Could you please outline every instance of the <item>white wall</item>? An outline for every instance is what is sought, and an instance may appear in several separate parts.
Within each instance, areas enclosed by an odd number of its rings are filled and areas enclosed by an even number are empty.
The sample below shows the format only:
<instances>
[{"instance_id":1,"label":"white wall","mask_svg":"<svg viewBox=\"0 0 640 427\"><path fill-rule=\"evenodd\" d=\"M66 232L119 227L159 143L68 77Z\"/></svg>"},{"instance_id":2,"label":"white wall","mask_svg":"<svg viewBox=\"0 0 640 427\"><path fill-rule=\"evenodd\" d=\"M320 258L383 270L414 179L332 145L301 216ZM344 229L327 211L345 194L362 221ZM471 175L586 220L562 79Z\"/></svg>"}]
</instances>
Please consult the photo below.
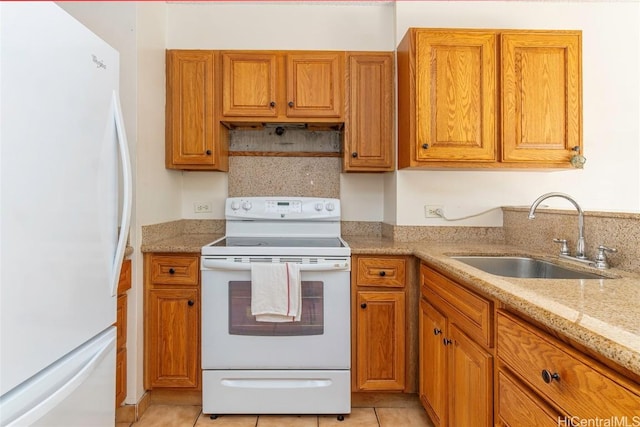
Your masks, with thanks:
<instances>
[{"instance_id":1,"label":"white wall","mask_svg":"<svg viewBox=\"0 0 640 427\"><path fill-rule=\"evenodd\" d=\"M392 2L237 2L206 3L173 3L168 5L168 31L167 48L213 49L288 50L376 50L391 51L395 50L394 31L394 6ZM343 219L348 220L382 221L383 217L384 193L384 174L341 174L341 197L343 201ZM182 199L182 218L224 218L223 204L227 189L226 173L184 172ZM214 212L210 214L193 214L193 201L213 201Z\"/></svg>"},{"instance_id":2,"label":"white wall","mask_svg":"<svg viewBox=\"0 0 640 427\"><path fill-rule=\"evenodd\" d=\"M574 196L585 210L640 211L640 135L638 118L640 113L639 63L640 53L640 3L603 1L575 2L536 1L532 2L496 1L401 1L396 3L397 28L396 37L400 41L409 27L514 28L547 29L579 29L583 31L583 104L585 169L556 172L517 172L397 171L398 212L397 223L408 225L501 225L501 213L497 211L472 220L454 223L424 219L423 204L442 204L449 216L462 216L504 205L529 205L537 196L550 191L562 191ZM571 209L571 204L561 199L549 199L548 205Z\"/></svg>"}]
</instances>

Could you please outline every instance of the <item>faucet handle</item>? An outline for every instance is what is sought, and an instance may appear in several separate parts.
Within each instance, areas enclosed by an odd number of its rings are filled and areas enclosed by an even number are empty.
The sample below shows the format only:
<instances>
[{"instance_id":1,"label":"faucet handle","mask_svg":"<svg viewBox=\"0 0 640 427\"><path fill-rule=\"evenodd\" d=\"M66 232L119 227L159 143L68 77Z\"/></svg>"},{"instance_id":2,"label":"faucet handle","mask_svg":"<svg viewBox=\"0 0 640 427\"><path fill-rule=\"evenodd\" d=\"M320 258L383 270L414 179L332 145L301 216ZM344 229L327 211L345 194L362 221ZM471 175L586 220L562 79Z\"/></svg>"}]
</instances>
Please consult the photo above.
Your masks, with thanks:
<instances>
[{"instance_id":1,"label":"faucet handle","mask_svg":"<svg viewBox=\"0 0 640 427\"><path fill-rule=\"evenodd\" d=\"M596 268L605 269L609 268L608 261L607 263L606 253L618 253L617 249L604 246L605 245L599 245L597 248L597 253L594 264Z\"/></svg>"},{"instance_id":2,"label":"faucet handle","mask_svg":"<svg viewBox=\"0 0 640 427\"><path fill-rule=\"evenodd\" d=\"M554 238L552 242L561 244L560 254L563 255L569 255L569 250L566 239L560 239Z\"/></svg>"}]
</instances>

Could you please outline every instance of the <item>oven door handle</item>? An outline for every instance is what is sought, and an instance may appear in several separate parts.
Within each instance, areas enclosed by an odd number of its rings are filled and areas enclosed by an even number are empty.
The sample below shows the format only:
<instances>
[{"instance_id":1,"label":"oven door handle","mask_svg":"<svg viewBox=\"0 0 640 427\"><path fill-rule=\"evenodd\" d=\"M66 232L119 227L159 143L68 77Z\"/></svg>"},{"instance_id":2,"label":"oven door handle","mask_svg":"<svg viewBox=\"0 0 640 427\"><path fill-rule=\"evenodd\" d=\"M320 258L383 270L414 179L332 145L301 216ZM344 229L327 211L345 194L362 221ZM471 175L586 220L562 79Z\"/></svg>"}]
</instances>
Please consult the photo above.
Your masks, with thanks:
<instances>
[{"instance_id":1,"label":"oven door handle","mask_svg":"<svg viewBox=\"0 0 640 427\"><path fill-rule=\"evenodd\" d=\"M202 264L203 269L223 270L240 271L246 271L251 270L251 263L244 263L228 261L203 259ZM312 264L297 264L300 271L310 272L315 271L348 271L350 268L350 263L347 261L337 261L332 263Z\"/></svg>"}]
</instances>

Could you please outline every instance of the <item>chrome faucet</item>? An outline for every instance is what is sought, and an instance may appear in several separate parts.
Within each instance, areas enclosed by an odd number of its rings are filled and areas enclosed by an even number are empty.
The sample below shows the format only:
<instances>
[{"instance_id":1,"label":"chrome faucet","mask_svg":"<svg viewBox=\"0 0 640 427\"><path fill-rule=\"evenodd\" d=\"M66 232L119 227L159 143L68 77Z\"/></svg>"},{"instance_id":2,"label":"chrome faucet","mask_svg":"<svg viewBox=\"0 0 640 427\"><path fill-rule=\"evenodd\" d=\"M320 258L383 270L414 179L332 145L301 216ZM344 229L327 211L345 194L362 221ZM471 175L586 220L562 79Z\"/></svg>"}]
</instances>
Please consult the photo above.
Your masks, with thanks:
<instances>
[{"instance_id":1,"label":"chrome faucet","mask_svg":"<svg viewBox=\"0 0 640 427\"><path fill-rule=\"evenodd\" d=\"M586 260L585 251L584 228L584 212L577 202L570 196L566 194L557 192L550 192L542 195L533 202L528 215L528 219L535 219L535 210L542 201L548 198L555 197L563 198L572 203L578 212L578 238L575 257L580 260Z\"/></svg>"}]
</instances>

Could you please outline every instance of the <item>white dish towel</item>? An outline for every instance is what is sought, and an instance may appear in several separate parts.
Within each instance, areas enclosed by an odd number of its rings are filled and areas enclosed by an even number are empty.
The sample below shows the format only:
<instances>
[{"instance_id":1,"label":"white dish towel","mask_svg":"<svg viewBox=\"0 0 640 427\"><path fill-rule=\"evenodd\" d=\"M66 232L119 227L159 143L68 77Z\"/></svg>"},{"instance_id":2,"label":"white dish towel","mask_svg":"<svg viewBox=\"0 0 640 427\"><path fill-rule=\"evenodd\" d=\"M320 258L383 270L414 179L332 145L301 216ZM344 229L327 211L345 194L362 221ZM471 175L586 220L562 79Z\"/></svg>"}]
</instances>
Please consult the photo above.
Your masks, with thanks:
<instances>
[{"instance_id":1,"label":"white dish towel","mask_svg":"<svg viewBox=\"0 0 640 427\"><path fill-rule=\"evenodd\" d=\"M251 266L251 310L257 321L268 322L285 322L300 321L302 304L300 272L297 263L257 263L253 262Z\"/></svg>"}]
</instances>

